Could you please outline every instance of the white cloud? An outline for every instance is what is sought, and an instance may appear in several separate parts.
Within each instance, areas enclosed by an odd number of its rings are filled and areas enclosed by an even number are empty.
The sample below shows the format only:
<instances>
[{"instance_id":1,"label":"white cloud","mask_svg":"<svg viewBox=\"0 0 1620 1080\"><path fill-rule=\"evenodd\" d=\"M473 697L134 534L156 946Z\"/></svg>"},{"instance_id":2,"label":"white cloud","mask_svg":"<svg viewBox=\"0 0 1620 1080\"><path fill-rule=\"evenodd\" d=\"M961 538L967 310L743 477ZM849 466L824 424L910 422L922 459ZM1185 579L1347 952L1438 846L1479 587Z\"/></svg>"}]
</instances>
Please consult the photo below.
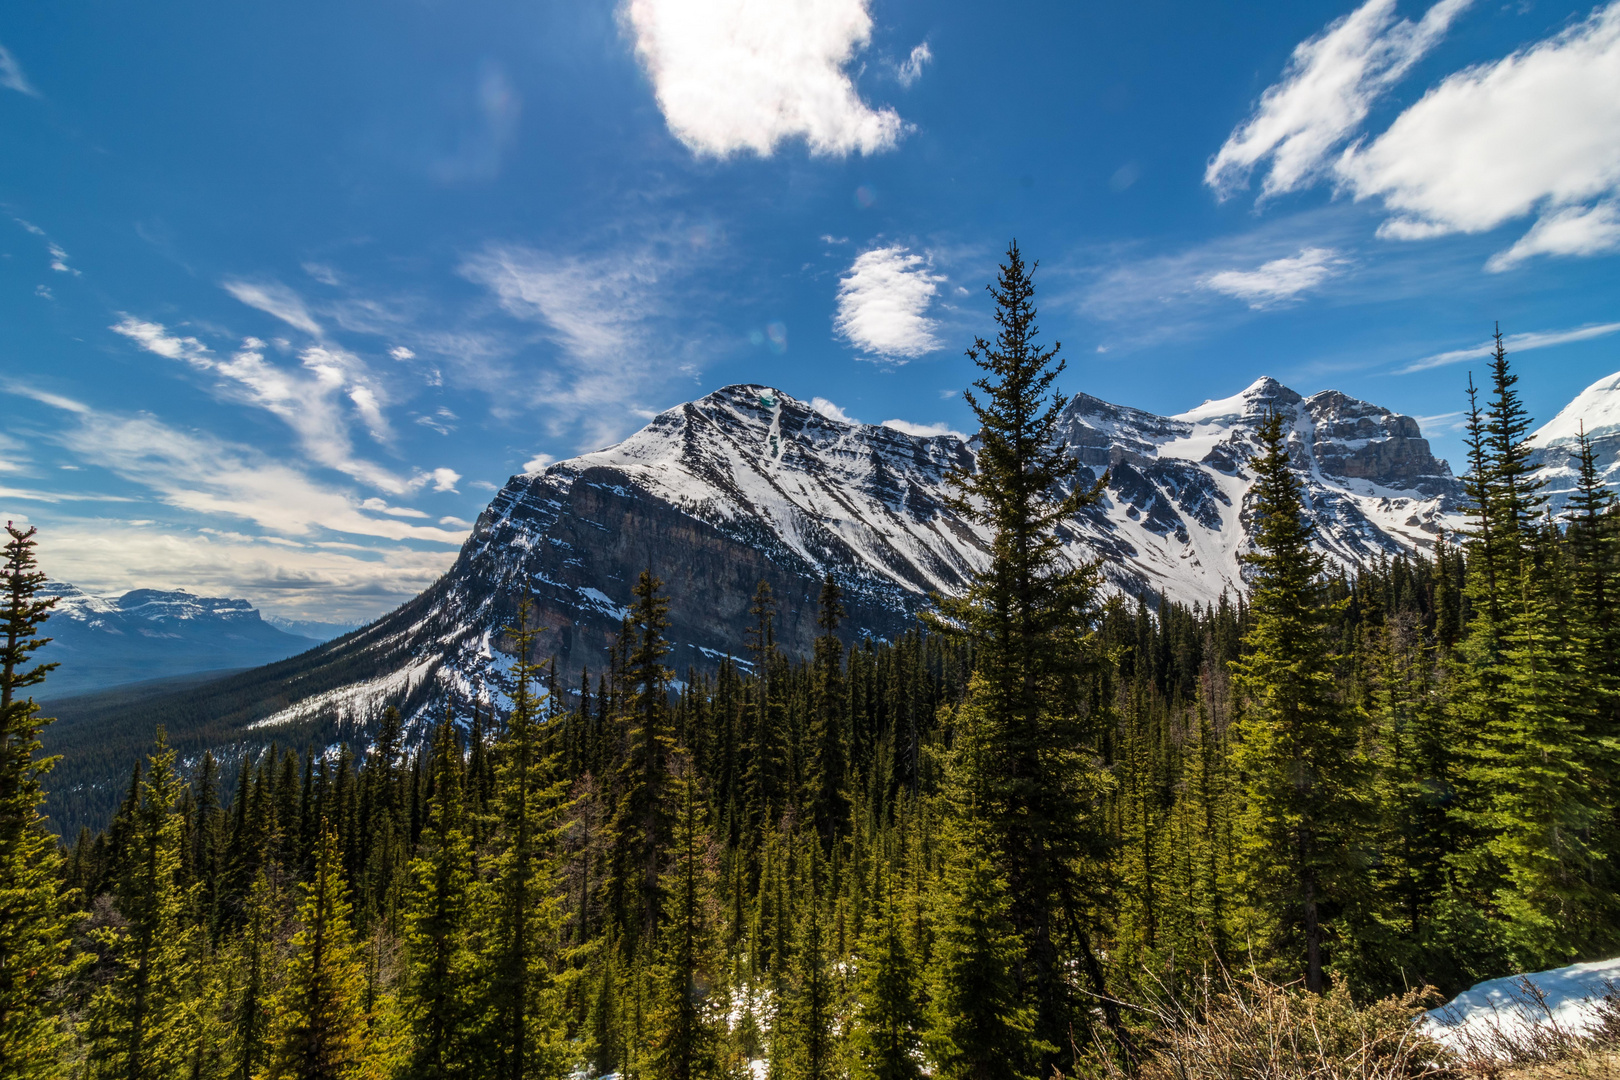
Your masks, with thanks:
<instances>
[{"instance_id":1,"label":"white cloud","mask_svg":"<svg viewBox=\"0 0 1620 1080\"><path fill-rule=\"evenodd\" d=\"M538 453L522 465L523 475L536 475L544 471L555 460L552 455L544 453ZM492 489L495 485L489 485Z\"/></svg>"},{"instance_id":2,"label":"white cloud","mask_svg":"<svg viewBox=\"0 0 1620 1080\"><path fill-rule=\"evenodd\" d=\"M29 96L40 97L39 91L29 82L16 58L4 46L0 44L0 87L4 87Z\"/></svg>"},{"instance_id":3,"label":"white cloud","mask_svg":"<svg viewBox=\"0 0 1620 1080\"><path fill-rule=\"evenodd\" d=\"M870 40L872 23L867 0L626 0L620 12L634 40L636 54L652 83L660 107L673 134L696 154L726 157L744 149L766 157L785 139L804 138L812 154L874 153L894 147L903 132L902 119L890 108L874 109L862 100L846 67Z\"/></svg>"},{"instance_id":4,"label":"white cloud","mask_svg":"<svg viewBox=\"0 0 1620 1080\"><path fill-rule=\"evenodd\" d=\"M436 492L444 492L457 493L456 485L461 478L460 474L448 467L441 467L433 470L425 476L432 482L432 489Z\"/></svg>"},{"instance_id":5,"label":"white cloud","mask_svg":"<svg viewBox=\"0 0 1620 1080\"><path fill-rule=\"evenodd\" d=\"M397 361L406 361L416 358L416 353L412 350L403 346L396 346L388 349L388 355Z\"/></svg>"},{"instance_id":6,"label":"white cloud","mask_svg":"<svg viewBox=\"0 0 1620 1080\"><path fill-rule=\"evenodd\" d=\"M1351 136L1365 120L1372 105L1443 37L1450 24L1473 0L1441 0L1417 23L1395 17L1395 0L1371 0L1296 47L1279 82L1265 90L1251 118L1233 132L1206 168L1205 180L1222 199L1247 186L1252 171L1269 157L1271 165L1262 188L1262 197L1292 191L1308 185L1324 171L1329 153Z\"/></svg>"},{"instance_id":7,"label":"white cloud","mask_svg":"<svg viewBox=\"0 0 1620 1080\"><path fill-rule=\"evenodd\" d=\"M228 280L223 283L225 290L242 303L262 311L317 338L323 336L322 328L314 319L297 293L283 285L273 282L251 282L239 280Z\"/></svg>"},{"instance_id":8,"label":"white cloud","mask_svg":"<svg viewBox=\"0 0 1620 1080\"><path fill-rule=\"evenodd\" d=\"M1620 249L1620 202L1610 201L1591 206L1573 206L1544 215L1508 251L1499 251L1486 262L1486 269L1495 274L1511 269L1530 257L1546 254L1571 254L1582 256Z\"/></svg>"},{"instance_id":9,"label":"white cloud","mask_svg":"<svg viewBox=\"0 0 1620 1080\"><path fill-rule=\"evenodd\" d=\"M1591 207L1577 206L1553 212L1540 218L1526 235L1522 237L1510 248L1493 256L1486 262L1486 270L1493 272L1505 271L1536 255L1593 255L1620 249L1620 203L1609 201Z\"/></svg>"},{"instance_id":10,"label":"white cloud","mask_svg":"<svg viewBox=\"0 0 1620 1080\"><path fill-rule=\"evenodd\" d=\"M300 265L307 275L321 283L331 286L339 286L342 282L335 269L326 264L314 262L305 262Z\"/></svg>"},{"instance_id":11,"label":"white cloud","mask_svg":"<svg viewBox=\"0 0 1620 1080\"><path fill-rule=\"evenodd\" d=\"M372 547L350 544L309 544L278 537L256 537L231 529L186 529L163 523L55 515L39 521L41 568L54 579L70 582L95 594L120 594L136 587L185 588L195 593L249 598L261 611L292 617L369 620L422 592L448 568L457 554L453 548L418 551L402 546Z\"/></svg>"},{"instance_id":12,"label":"white cloud","mask_svg":"<svg viewBox=\"0 0 1620 1080\"><path fill-rule=\"evenodd\" d=\"M262 349L244 348L222 360L195 337L172 334L163 325L126 316L111 329L155 354L184 362L195 369L220 376L226 397L262 408L283 421L296 434L305 453L316 462L393 495L407 492L412 484L388 470L355 455L343 404L345 399L375 438L386 443L390 436L380 389L357 356L332 346L315 345L300 353L302 371L288 370L266 360Z\"/></svg>"},{"instance_id":13,"label":"white cloud","mask_svg":"<svg viewBox=\"0 0 1620 1080\"><path fill-rule=\"evenodd\" d=\"M149 416L127 416L93 410L81 403L19 388L13 390L68 411L74 420L55 431L51 438L85 462L98 466L148 490L163 504L204 515L222 515L251 521L267 531L290 537L309 537L323 530L394 540L418 540L446 544L459 543L461 537L438 528L367 516L368 506L344 492L317 483L302 472L251 449L206 436L180 431Z\"/></svg>"},{"instance_id":14,"label":"white cloud","mask_svg":"<svg viewBox=\"0 0 1620 1080\"><path fill-rule=\"evenodd\" d=\"M1332 248L1306 247L1295 256L1272 260L1251 271L1225 270L1206 276L1200 283L1203 287L1247 302L1251 308L1261 309L1292 298L1305 291L1313 289L1335 274L1344 262Z\"/></svg>"},{"instance_id":15,"label":"white cloud","mask_svg":"<svg viewBox=\"0 0 1620 1080\"><path fill-rule=\"evenodd\" d=\"M1503 336L1504 347L1511 353L1527 351L1609 335L1620 331L1620 321L1603 324L1594 324L1558 331L1526 332ZM1400 374L1412 373L1466 360L1479 359L1491 355L1495 346L1494 340L1487 340L1466 348L1451 350L1420 359L1401 369Z\"/></svg>"},{"instance_id":16,"label":"white cloud","mask_svg":"<svg viewBox=\"0 0 1620 1080\"><path fill-rule=\"evenodd\" d=\"M379 498L368 498L360 504L361 508L378 513L382 513L394 517L427 519L430 515L417 509L405 507L392 507Z\"/></svg>"},{"instance_id":17,"label":"white cloud","mask_svg":"<svg viewBox=\"0 0 1620 1080\"><path fill-rule=\"evenodd\" d=\"M51 258L50 269L57 272L67 273L74 276L80 276L80 271L68 265L67 261L69 257L66 251L56 243L50 243L47 248Z\"/></svg>"},{"instance_id":18,"label":"white cloud","mask_svg":"<svg viewBox=\"0 0 1620 1080\"><path fill-rule=\"evenodd\" d=\"M857 424L861 422L850 416L841 408L827 398L817 396L812 398L810 404L813 410L829 419L848 424Z\"/></svg>"},{"instance_id":19,"label":"white cloud","mask_svg":"<svg viewBox=\"0 0 1620 1080\"><path fill-rule=\"evenodd\" d=\"M840 281L834 327L838 335L862 351L892 362L904 362L940 348L941 343L935 335L937 324L927 313L943 278L929 272L926 258L897 245L868 250L857 257Z\"/></svg>"},{"instance_id":20,"label":"white cloud","mask_svg":"<svg viewBox=\"0 0 1620 1080\"><path fill-rule=\"evenodd\" d=\"M896 76L902 87L910 88L921 77L923 70L933 59L930 47L926 41L912 48L907 60L897 66Z\"/></svg>"},{"instance_id":21,"label":"white cloud","mask_svg":"<svg viewBox=\"0 0 1620 1080\"><path fill-rule=\"evenodd\" d=\"M553 255L522 247L494 245L464 261L461 274L491 290L510 315L547 324L555 341L573 356L590 361L622 358L636 340L635 328L649 310L649 288L657 283L661 267L647 256L593 260Z\"/></svg>"},{"instance_id":22,"label":"white cloud","mask_svg":"<svg viewBox=\"0 0 1620 1080\"><path fill-rule=\"evenodd\" d=\"M1452 232L1479 233L1535 212L1542 219L1516 247L1492 260L1493 269L1501 270L1535 254L1591 254L1620 247L1612 203L1620 191L1620 5L1619 1L1557 35L1503 59L1454 73L1404 112L1368 146L1350 148L1339 161L1338 172L1359 200L1376 196L1397 215L1380 231L1387 238L1416 239Z\"/></svg>"},{"instance_id":23,"label":"white cloud","mask_svg":"<svg viewBox=\"0 0 1620 1080\"><path fill-rule=\"evenodd\" d=\"M954 430L944 423L920 424L899 419L890 419L882 422L881 426L899 431L912 436L925 438L949 436L962 441L968 441L970 437L964 433Z\"/></svg>"},{"instance_id":24,"label":"white cloud","mask_svg":"<svg viewBox=\"0 0 1620 1080\"><path fill-rule=\"evenodd\" d=\"M471 529L473 522L453 516L444 516L439 519L440 525L456 529L467 530Z\"/></svg>"}]
</instances>

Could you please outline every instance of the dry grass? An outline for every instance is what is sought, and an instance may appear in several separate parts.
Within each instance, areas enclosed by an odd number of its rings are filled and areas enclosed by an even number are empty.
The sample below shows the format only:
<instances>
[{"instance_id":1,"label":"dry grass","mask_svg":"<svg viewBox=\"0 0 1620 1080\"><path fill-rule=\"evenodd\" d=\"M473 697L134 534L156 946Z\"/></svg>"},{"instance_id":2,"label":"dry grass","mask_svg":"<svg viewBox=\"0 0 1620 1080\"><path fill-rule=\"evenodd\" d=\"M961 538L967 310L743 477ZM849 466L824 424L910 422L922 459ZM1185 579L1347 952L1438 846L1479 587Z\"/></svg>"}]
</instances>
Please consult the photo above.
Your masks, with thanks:
<instances>
[{"instance_id":1,"label":"dry grass","mask_svg":"<svg viewBox=\"0 0 1620 1080\"><path fill-rule=\"evenodd\" d=\"M1522 982L1513 1017L1539 1023L1486 1025L1460 1045L1442 1046L1416 1022L1421 1012L1437 1004L1438 995L1430 988L1360 1006L1340 987L1322 995L1219 969L1194 981L1191 991L1172 992L1163 987L1132 1009L1145 1020L1135 1075L1143 1080L1620 1080L1620 994L1613 985L1599 1007L1598 1026L1591 1032L1576 1032L1554 1022L1547 1001L1529 981ZM1112 1078L1125 1075L1114 1053L1098 1054L1099 1071Z\"/></svg>"}]
</instances>

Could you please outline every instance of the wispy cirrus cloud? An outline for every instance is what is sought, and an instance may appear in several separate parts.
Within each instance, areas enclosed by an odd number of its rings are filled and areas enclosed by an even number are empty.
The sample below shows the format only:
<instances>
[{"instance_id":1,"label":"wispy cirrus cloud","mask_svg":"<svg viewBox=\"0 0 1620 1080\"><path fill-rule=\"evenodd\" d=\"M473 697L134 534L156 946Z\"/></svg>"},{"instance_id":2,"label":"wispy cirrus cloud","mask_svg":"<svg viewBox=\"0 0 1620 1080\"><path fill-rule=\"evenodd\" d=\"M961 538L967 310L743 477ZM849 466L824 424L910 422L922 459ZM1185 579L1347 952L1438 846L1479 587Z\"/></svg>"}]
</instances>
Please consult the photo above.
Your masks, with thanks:
<instances>
[{"instance_id":1,"label":"wispy cirrus cloud","mask_svg":"<svg viewBox=\"0 0 1620 1080\"><path fill-rule=\"evenodd\" d=\"M251 281L228 278L223 284L224 289L242 303L264 312L313 337L324 337L324 331L311 314L302 298L293 290L282 284L272 281Z\"/></svg>"},{"instance_id":2,"label":"wispy cirrus cloud","mask_svg":"<svg viewBox=\"0 0 1620 1080\"><path fill-rule=\"evenodd\" d=\"M300 366L293 370L267 360L263 342L251 337L229 356L219 356L195 336L175 334L161 324L126 315L110 328L150 353L187 364L191 369L219 377L218 388L228 399L262 408L284 422L295 434L302 449L312 462L342 473L382 491L399 496L435 481L433 471L405 477L357 455L350 434L350 415L358 419L376 442L388 444L392 434L384 410L387 395L363 362L356 355L330 344L313 344L299 352Z\"/></svg>"},{"instance_id":3,"label":"wispy cirrus cloud","mask_svg":"<svg viewBox=\"0 0 1620 1080\"><path fill-rule=\"evenodd\" d=\"M1245 301L1251 308L1261 309L1294 299L1304 292L1313 290L1338 272L1346 262L1334 249L1322 247L1304 247L1297 255L1270 260L1253 270L1226 269L1210 274L1199 282L1204 288Z\"/></svg>"},{"instance_id":4,"label":"wispy cirrus cloud","mask_svg":"<svg viewBox=\"0 0 1620 1080\"><path fill-rule=\"evenodd\" d=\"M870 41L872 26L868 0L821 0L815 3L760 3L755 0L627 0L619 10L671 132L695 154L724 158L743 150L769 157L783 141L802 138L813 155L874 154L894 147L905 127L893 108L873 108L862 99L847 68Z\"/></svg>"},{"instance_id":5,"label":"wispy cirrus cloud","mask_svg":"<svg viewBox=\"0 0 1620 1080\"><path fill-rule=\"evenodd\" d=\"M0 86L29 96L40 97L40 93L27 78L20 64L12 53L4 46L0 44Z\"/></svg>"},{"instance_id":6,"label":"wispy cirrus cloud","mask_svg":"<svg viewBox=\"0 0 1620 1080\"><path fill-rule=\"evenodd\" d=\"M837 335L868 356L890 363L904 363L940 349L936 320L928 315L943 277L932 272L927 258L898 244L871 249L859 255L840 279L834 323Z\"/></svg>"},{"instance_id":7,"label":"wispy cirrus cloud","mask_svg":"<svg viewBox=\"0 0 1620 1080\"><path fill-rule=\"evenodd\" d=\"M1503 345L1510 353L1523 352L1606 336L1620 331L1620 321L1600 324L1591 324L1563 330L1526 332L1503 336ZM1495 347L1495 340L1486 340L1466 348L1451 350L1425 357L1399 369L1398 374L1408 374L1464 361L1481 359L1491 355Z\"/></svg>"},{"instance_id":8,"label":"wispy cirrus cloud","mask_svg":"<svg viewBox=\"0 0 1620 1080\"><path fill-rule=\"evenodd\" d=\"M1223 199L1246 187L1254 170L1269 163L1261 193L1264 198L1295 190L1316 181L1327 168L1331 151L1345 143L1364 123L1374 102L1395 85L1443 36L1454 20L1473 0L1441 0L1417 23L1395 17L1395 0L1371 0L1296 47L1280 80L1264 92L1251 118L1233 132L1207 166L1204 180Z\"/></svg>"},{"instance_id":9,"label":"wispy cirrus cloud","mask_svg":"<svg viewBox=\"0 0 1620 1080\"><path fill-rule=\"evenodd\" d=\"M906 60L897 65L896 77L901 86L908 89L920 79L926 66L934 59L928 43L924 41L912 49Z\"/></svg>"},{"instance_id":10,"label":"wispy cirrus cloud","mask_svg":"<svg viewBox=\"0 0 1620 1080\"><path fill-rule=\"evenodd\" d=\"M249 521L266 531L285 537L320 539L326 531L399 541L413 540L459 545L461 534L425 525L408 524L392 514L373 518L365 501L318 482L300 470L257 451L206 435L182 431L148 415L127 415L95 409L80 402L13 384L7 392L26 396L68 414L49 438L84 462L104 469L150 492L161 503L184 511Z\"/></svg>"},{"instance_id":11,"label":"wispy cirrus cloud","mask_svg":"<svg viewBox=\"0 0 1620 1080\"><path fill-rule=\"evenodd\" d=\"M594 449L623 435L627 422L652 415L636 398L666 380L695 373L695 361L687 359L691 332L688 326L685 341L672 346L669 329L683 309L677 302L684 274L694 266L690 252L680 259L652 243L588 256L544 250L517 244L492 244L464 258L459 269L462 276L486 288L504 313L521 322L536 325L557 350L557 363L525 374L524 401L546 407L547 423L555 435L574 428L582 434L581 448Z\"/></svg>"}]
</instances>

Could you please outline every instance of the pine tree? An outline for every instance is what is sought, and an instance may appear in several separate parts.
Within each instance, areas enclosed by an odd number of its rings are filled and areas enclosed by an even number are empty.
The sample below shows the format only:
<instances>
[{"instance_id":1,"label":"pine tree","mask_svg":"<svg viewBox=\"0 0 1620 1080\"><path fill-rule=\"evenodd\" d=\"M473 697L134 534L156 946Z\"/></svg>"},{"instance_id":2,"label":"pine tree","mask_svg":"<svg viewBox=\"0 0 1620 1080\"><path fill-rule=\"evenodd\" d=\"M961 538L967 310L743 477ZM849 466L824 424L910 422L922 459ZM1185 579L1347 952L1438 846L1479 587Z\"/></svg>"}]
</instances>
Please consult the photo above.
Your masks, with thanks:
<instances>
[{"instance_id":1,"label":"pine tree","mask_svg":"<svg viewBox=\"0 0 1620 1080\"><path fill-rule=\"evenodd\" d=\"M803 898L794 940L791 969L777 1021L771 1066L773 1080L832 1080L838 1063L835 1029L835 1000L818 843L810 845L806 894Z\"/></svg>"},{"instance_id":2,"label":"pine tree","mask_svg":"<svg viewBox=\"0 0 1620 1080\"><path fill-rule=\"evenodd\" d=\"M1023 1080L1036 1075L1039 1057L1052 1049L1041 1045L1034 1031L1033 1009L1024 1002L1015 973L1025 951L1011 919L1011 902L1006 881L995 869L996 849L983 838L970 832L956 838L939 898L938 938L925 1042L942 1080Z\"/></svg>"},{"instance_id":3,"label":"pine tree","mask_svg":"<svg viewBox=\"0 0 1620 1080\"><path fill-rule=\"evenodd\" d=\"M471 843L465 827L461 752L453 725L447 720L436 731L432 752L433 793L419 855L409 866L410 885L405 916L406 980L402 993L402 1015L411 1035L410 1056L400 1076L414 1080L441 1080L470 1074L477 1027L475 983L477 963L472 935L473 908L477 901Z\"/></svg>"},{"instance_id":4,"label":"pine tree","mask_svg":"<svg viewBox=\"0 0 1620 1080\"><path fill-rule=\"evenodd\" d=\"M651 1046L648 1073L656 1080L708 1080L719 1075L718 1038L710 1014L710 995L718 981L712 953L712 928L709 910L712 886L706 809L693 776L678 777L679 806L672 846L673 860L665 874L666 916L661 927L660 961L655 970Z\"/></svg>"},{"instance_id":5,"label":"pine tree","mask_svg":"<svg viewBox=\"0 0 1620 1080\"><path fill-rule=\"evenodd\" d=\"M64 1043L57 991L83 963L72 957L72 897L62 887L63 868L56 838L49 835L38 809L44 798L40 780L56 759L39 757L37 706L20 692L41 684L55 664L30 665L31 656L49 640L38 633L56 600L38 598L46 576L35 569L33 529L20 530L8 521L4 564L0 572L0 708L0 938L0 1053L7 1075L26 1080L61 1075L60 1052Z\"/></svg>"},{"instance_id":6,"label":"pine tree","mask_svg":"<svg viewBox=\"0 0 1620 1080\"><path fill-rule=\"evenodd\" d=\"M810 739L811 756L806 785L810 800L810 817L828 851L847 826L850 808L845 788L848 753L845 728L846 706L843 679L843 645L836 633L844 614L840 589L829 573L824 579L819 599L817 625L821 632L814 644Z\"/></svg>"},{"instance_id":7,"label":"pine tree","mask_svg":"<svg viewBox=\"0 0 1620 1080\"><path fill-rule=\"evenodd\" d=\"M554 777L555 760L544 753L545 734L534 689L540 668L532 654L538 630L529 624L531 608L526 600L519 606L517 626L507 631L516 650L514 701L505 731L494 748L497 760L493 799L497 815L484 947L487 969L482 979L488 996L489 1024L483 1036L485 1060L478 1073L500 1080L561 1076L563 1031L562 910L555 888L560 868L557 855L565 782Z\"/></svg>"},{"instance_id":8,"label":"pine tree","mask_svg":"<svg viewBox=\"0 0 1620 1080\"><path fill-rule=\"evenodd\" d=\"M1248 901L1261 933L1271 933L1314 993L1325 990L1325 946L1330 934L1323 915L1353 901L1357 887L1356 846L1365 834L1364 763L1358 748L1358 710L1339 699L1326 631L1331 613L1321 590L1322 558L1310 549L1311 526L1303 511L1299 483L1291 472L1280 414L1268 416L1258 432L1259 451L1253 461L1257 552L1245 557L1256 571L1251 600L1252 624L1243 641L1247 654L1233 666L1235 688L1242 698L1234 765L1245 776L1242 851Z\"/></svg>"},{"instance_id":9,"label":"pine tree","mask_svg":"<svg viewBox=\"0 0 1620 1080\"><path fill-rule=\"evenodd\" d=\"M253 1080L268 1058L268 1023L276 963L274 934L281 917L276 909L279 898L267 877L260 875L249 896L242 934L238 943L241 972L241 986L236 995L234 1017L236 1061L229 1075L235 1080Z\"/></svg>"},{"instance_id":10,"label":"pine tree","mask_svg":"<svg viewBox=\"0 0 1620 1080\"><path fill-rule=\"evenodd\" d=\"M635 633L635 644L628 660L627 750L618 777L620 793L614 819L614 883L623 931L631 948L655 941L663 905L661 890L661 859L671 837L669 766L674 744L667 691L672 672L661 663L671 648L663 635L668 626L668 600L660 594L663 582L643 570L635 589L636 606L626 625Z\"/></svg>"},{"instance_id":11,"label":"pine tree","mask_svg":"<svg viewBox=\"0 0 1620 1080\"><path fill-rule=\"evenodd\" d=\"M992 859L1005 870L1011 917L1027 953L1018 970L1039 1038L1052 1054L1088 1023L1090 1003L1078 1001L1066 970L1072 959L1101 1000L1106 1021L1118 1040L1127 1038L1091 945L1090 913L1096 907L1080 868L1101 858L1107 842L1092 805L1107 779L1085 748L1100 734L1097 714L1081 705L1088 677L1100 664L1090 631L1099 599L1098 566L1070 567L1063 557L1058 525L1100 497L1101 481L1088 487L1056 431L1067 399L1052 388L1065 366L1058 347L1039 344L1032 273L1014 242L990 292L996 303L994 343L980 337L967 354L984 373L964 395L982 427L975 471L953 473L955 512L991 531L990 563L962 595L939 603L949 624L968 633L977 663L968 691L971 705L959 713L959 743L969 748L955 757L953 802L994 831ZM1039 1071L1058 1067L1053 1057Z\"/></svg>"},{"instance_id":12,"label":"pine tree","mask_svg":"<svg viewBox=\"0 0 1620 1080\"><path fill-rule=\"evenodd\" d=\"M892 876L888 875L881 889L881 904L873 919L862 948L860 976L851 1040L852 1075L858 1080L921 1080L923 1074L918 1057L923 1020L918 993L918 972L903 930L900 907Z\"/></svg>"},{"instance_id":13,"label":"pine tree","mask_svg":"<svg viewBox=\"0 0 1620 1080\"><path fill-rule=\"evenodd\" d=\"M368 1018L363 1006L365 987L364 964L352 924L352 909L335 835L328 827L323 833L313 879L304 885L298 916L300 928L292 940L293 949L284 984L274 1000L269 1021L269 1054L261 1080L347 1080L359 1066L364 1054Z\"/></svg>"},{"instance_id":14,"label":"pine tree","mask_svg":"<svg viewBox=\"0 0 1620 1080\"><path fill-rule=\"evenodd\" d=\"M125 925L98 930L94 937L111 959L112 977L93 997L88 1007L88 1063L93 1075L138 1080L157 1080L175 1075L191 1052L194 1030L187 1009L195 990L197 934L189 921L193 899L179 882L183 840L181 815L176 811L181 785L173 770L175 755L160 730L133 816L129 847L116 890L116 902Z\"/></svg>"}]
</instances>

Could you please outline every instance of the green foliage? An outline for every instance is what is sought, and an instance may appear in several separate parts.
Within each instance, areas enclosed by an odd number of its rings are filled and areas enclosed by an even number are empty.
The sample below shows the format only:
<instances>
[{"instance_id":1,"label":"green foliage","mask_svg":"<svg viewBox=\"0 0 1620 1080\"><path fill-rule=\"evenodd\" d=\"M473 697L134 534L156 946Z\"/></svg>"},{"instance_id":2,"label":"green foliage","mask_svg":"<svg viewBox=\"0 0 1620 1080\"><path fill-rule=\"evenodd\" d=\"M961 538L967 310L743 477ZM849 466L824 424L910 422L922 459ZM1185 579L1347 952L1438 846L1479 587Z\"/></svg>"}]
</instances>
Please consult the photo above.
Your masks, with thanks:
<instances>
[{"instance_id":1,"label":"green foliage","mask_svg":"<svg viewBox=\"0 0 1620 1080\"><path fill-rule=\"evenodd\" d=\"M74 916L72 898L61 889L62 861L55 838L49 834L38 811L43 799L41 780L54 761L39 757L38 728L43 724L32 698L19 693L41 683L53 665L29 665L29 657L49 640L37 634L55 601L36 598L46 577L34 567L34 529L20 530L8 523L4 565L0 569L0 737L0 943L0 1057L9 1076L25 1080L61 1075L64 1040L58 998L64 984L84 963L70 953Z\"/></svg>"},{"instance_id":2,"label":"green foliage","mask_svg":"<svg viewBox=\"0 0 1620 1080\"><path fill-rule=\"evenodd\" d=\"M1255 569L1250 626L1244 638L1245 656L1234 665L1234 689L1242 697L1232 763L1245 776L1238 845L1246 937L1267 944L1267 951L1294 958L1295 970L1313 993L1325 989L1326 942L1331 934L1330 914L1351 906L1359 890L1356 839L1366 831L1366 770L1359 739L1360 711L1344 702L1335 678L1328 628L1333 608L1322 603L1322 559L1309 548L1311 529L1301 506L1300 486L1291 470L1280 417L1272 414L1258 432L1259 452L1253 462L1257 552L1246 557Z\"/></svg>"},{"instance_id":3,"label":"green foliage","mask_svg":"<svg viewBox=\"0 0 1620 1080\"><path fill-rule=\"evenodd\" d=\"M1005 879L995 870L995 850L980 837L969 835L958 837L940 894L938 962L934 972L927 1044L944 1080L1019 1080L1036 1074L1036 1056L1045 1048L1035 1039L1033 1009L1025 1002L1015 973L1024 951L1011 919L1012 904Z\"/></svg>"},{"instance_id":4,"label":"green foliage","mask_svg":"<svg viewBox=\"0 0 1620 1080\"><path fill-rule=\"evenodd\" d=\"M345 1080L358 1074L364 1058L368 1016L363 1006L364 964L352 924L352 908L335 838L329 830L324 830L312 880L305 884L284 985L273 1001L269 1021L269 1051L264 1069L256 1075L263 1080Z\"/></svg>"},{"instance_id":5,"label":"green foliage","mask_svg":"<svg viewBox=\"0 0 1620 1080\"><path fill-rule=\"evenodd\" d=\"M182 820L176 808L182 786L174 771L174 753L160 733L132 814L128 846L117 881L116 904L124 925L100 928L93 937L110 958L109 977L88 1003L88 1064L91 1075L146 1080L173 1076L192 1052L197 1035L197 1015L193 1007L200 972L196 961L201 935L187 917L191 900L179 877L182 853Z\"/></svg>"}]
</instances>

